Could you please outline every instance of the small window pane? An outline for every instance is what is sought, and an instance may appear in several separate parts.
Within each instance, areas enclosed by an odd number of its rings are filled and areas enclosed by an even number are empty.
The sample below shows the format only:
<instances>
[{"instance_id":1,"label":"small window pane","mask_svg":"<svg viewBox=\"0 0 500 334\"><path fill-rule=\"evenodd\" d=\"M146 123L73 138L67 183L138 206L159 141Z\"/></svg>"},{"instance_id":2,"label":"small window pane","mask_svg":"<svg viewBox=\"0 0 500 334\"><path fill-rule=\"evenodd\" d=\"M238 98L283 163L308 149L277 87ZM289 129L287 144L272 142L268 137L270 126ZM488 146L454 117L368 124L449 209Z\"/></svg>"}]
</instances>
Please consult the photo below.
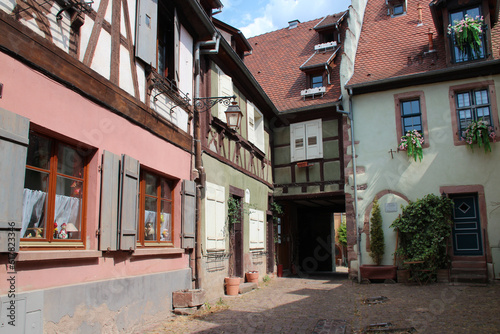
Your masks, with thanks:
<instances>
[{"instance_id":1,"label":"small window pane","mask_svg":"<svg viewBox=\"0 0 500 334\"><path fill-rule=\"evenodd\" d=\"M308 144L309 146L313 145L317 145L317 137L315 136L313 137L308 137Z\"/></svg>"},{"instance_id":2,"label":"small window pane","mask_svg":"<svg viewBox=\"0 0 500 334\"><path fill-rule=\"evenodd\" d=\"M156 176L149 173L145 173L145 182L146 186L145 193L148 195L157 196L157 178Z\"/></svg>"},{"instance_id":3,"label":"small window pane","mask_svg":"<svg viewBox=\"0 0 500 334\"><path fill-rule=\"evenodd\" d=\"M490 115L490 111L488 107L477 108L477 118L478 120L481 119L486 122L489 124L487 125L491 125Z\"/></svg>"},{"instance_id":4,"label":"small window pane","mask_svg":"<svg viewBox=\"0 0 500 334\"><path fill-rule=\"evenodd\" d=\"M83 178L83 165L84 167L83 159L76 150L69 146L62 144L58 144L58 158L57 167L58 173L79 178Z\"/></svg>"},{"instance_id":5,"label":"small window pane","mask_svg":"<svg viewBox=\"0 0 500 334\"><path fill-rule=\"evenodd\" d=\"M320 76L313 76L311 80L311 88L323 87L323 78L320 74Z\"/></svg>"},{"instance_id":6,"label":"small window pane","mask_svg":"<svg viewBox=\"0 0 500 334\"><path fill-rule=\"evenodd\" d=\"M457 94L457 100L458 106L459 108L466 107L471 105L469 93L468 92L466 93L461 93Z\"/></svg>"},{"instance_id":7,"label":"small window pane","mask_svg":"<svg viewBox=\"0 0 500 334\"><path fill-rule=\"evenodd\" d=\"M157 198L145 197L145 205L144 228L144 240L156 240L156 218L157 202Z\"/></svg>"},{"instance_id":8,"label":"small window pane","mask_svg":"<svg viewBox=\"0 0 500 334\"><path fill-rule=\"evenodd\" d=\"M173 188L170 182L164 179L161 179L161 196L163 199L167 199L171 200L172 198L172 190Z\"/></svg>"},{"instance_id":9,"label":"small window pane","mask_svg":"<svg viewBox=\"0 0 500 334\"><path fill-rule=\"evenodd\" d=\"M83 186L83 182L59 176L57 178L56 195L54 215L54 239L81 239L81 203Z\"/></svg>"},{"instance_id":10,"label":"small window pane","mask_svg":"<svg viewBox=\"0 0 500 334\"><path fill-rule=\"evenodd\" d=\"M298 148L302 148L304 143L304 139L302 138L298 138L300 139L296 139L295 142L295 147Z\"/></svg>"},{"instance_id":11,"label":"small window pane","mask_svg":"<svg viewBox=\"0 0 500 334\"><path fill-rule=\"evenodd\" d=\"M160 241L172 241L172 237L171 218L172 206L171 202L167 201L162 201L161 206L162 206L161 211L161 227L160 231L161 231Z\"/></svg>"},{"instance_id":12,"label":"small window pane","mask_svg":"<svg viewBox=\"0 0 500 334\"><path fill-rule=\"evenodd\" d=\"M52 141L47 138L39 136L33 133L31 133L29 137L29 142L27 158L27 165L48 170L50 169L50 163L51 149Z\"/></svg>"},{"instance_id":13,"label":"small window pane","mask_svg":"<svg viewBox=\"0 0 500 334\"><path fill-rule=\"evenodd\" d=\"M480 90L475 92L475 97L477 106L478 105L483 104L487 104L489 103L488 98L487 90Z\"/></svg>"},{"instance_id":14,"label":"small window pane","mask_svg":"<svg viewBox=\"0 0 500 334\"><path fill-rule=\"evenodd\" d=\"M45 238L46 230L47 195L49 180L49 174L47 173L26 169L23 197L23 213L22 220L23 238Z\"/></svg>"},{"instance_id":15,"label":"small window pane","mask_svg":"<svg viewBox=\"0 0 500 334\"><path fill-rule=\"evenodd\" d=\"M473 8L466 10L466 13L469 17L474 18L478 16L480 16L480 14L479 7L474 7L476 8Z\"/></svg>"},{"instance_id":16,"label":"small window pane","mask_svg":"<svg viewBox=\"0 0 500 334\"><path fill-rule=\"evenodd\" d=\"M404 13L404 6L401 4L397 4L399 5L394 5L393 10L393 15L400 15Z\"/></svg>"}]
</instances>

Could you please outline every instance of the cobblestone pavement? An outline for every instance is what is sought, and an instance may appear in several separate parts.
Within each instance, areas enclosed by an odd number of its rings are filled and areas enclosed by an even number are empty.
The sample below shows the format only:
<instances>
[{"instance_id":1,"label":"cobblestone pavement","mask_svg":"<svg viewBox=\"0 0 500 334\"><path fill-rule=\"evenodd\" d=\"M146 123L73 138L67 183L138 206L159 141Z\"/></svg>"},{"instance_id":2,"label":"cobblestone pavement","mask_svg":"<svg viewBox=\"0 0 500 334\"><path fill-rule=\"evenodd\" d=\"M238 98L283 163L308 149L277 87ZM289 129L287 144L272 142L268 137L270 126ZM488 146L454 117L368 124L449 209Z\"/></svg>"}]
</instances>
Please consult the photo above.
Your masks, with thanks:
<instances>
[{"instance_id":1,"label":"cobblestone pavement","mask_svg":"<svg viewBox=\"0 0 500 334\"><path fill-rule=\"evenodd\" d=\"M215 301L210 302L211 309L190 317L176 316L171 318L155 328L144 332L151 333L312 333L320 319L345 320L347 324L346 333L360 333L370 324L391 322L394 328L403 328L414 327L418 333L500 333L500 284L492 284L485 286L451 286L447 284L412 285L379 283L363 284L354 283L345 277L325 276L312 277L306 278L273 278L269 283L261 283L259 289L237 297L222 297L223 303ZM383 303L365 304L365 299L380 296L388 297Z\"/></svg>"}]
</instances>

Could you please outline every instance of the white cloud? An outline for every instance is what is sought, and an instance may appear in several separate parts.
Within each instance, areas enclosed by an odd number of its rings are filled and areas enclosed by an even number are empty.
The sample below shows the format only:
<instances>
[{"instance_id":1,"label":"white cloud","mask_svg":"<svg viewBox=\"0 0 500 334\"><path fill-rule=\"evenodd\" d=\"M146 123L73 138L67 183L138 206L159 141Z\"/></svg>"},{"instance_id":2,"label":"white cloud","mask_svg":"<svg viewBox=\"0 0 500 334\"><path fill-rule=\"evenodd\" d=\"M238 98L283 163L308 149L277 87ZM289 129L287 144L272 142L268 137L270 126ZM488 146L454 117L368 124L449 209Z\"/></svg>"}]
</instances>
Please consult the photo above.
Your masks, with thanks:
<instances>
[{"instance_id":1,"label":"white cloud","mask_svg":"<svg viewBox=\"0 0 500 334\"><path fill-rule=\"evenodd\" d=\"M243 27L238 28L248 37L252 37L267 32L287 27L289 21L297 19L301 22L304 22L323 17L328 14L334 14L346 10L350 4L350 0L297 0L269 0L265 6L264 14L253 19L253 22Z\"/></svg>"}]
</instances>

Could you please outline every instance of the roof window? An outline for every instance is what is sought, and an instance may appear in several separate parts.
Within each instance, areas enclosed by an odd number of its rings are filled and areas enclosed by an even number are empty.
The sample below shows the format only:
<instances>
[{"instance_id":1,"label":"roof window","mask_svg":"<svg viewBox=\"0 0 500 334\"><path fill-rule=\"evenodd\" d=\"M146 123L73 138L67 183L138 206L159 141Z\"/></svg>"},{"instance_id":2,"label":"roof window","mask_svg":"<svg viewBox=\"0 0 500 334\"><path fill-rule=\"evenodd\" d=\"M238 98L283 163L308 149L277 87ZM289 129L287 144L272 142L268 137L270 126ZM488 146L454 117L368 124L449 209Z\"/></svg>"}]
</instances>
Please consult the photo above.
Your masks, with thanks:
<instances>
[{"instance_id":1,"label":"roof window","mask_svg":"<svg viewBox=\"0 0 500 334\"><path fill-rule=\"evenodd\" d=\"M291 21L287 22L289 23L289 29L292 29L297 27L299 25L297 24L301 22L300 21L296 19L296 20Z\"/></svg>"},{"instance_id":2,"label":"roof window","mask_svg":"<svg viewBox=\"0 0 500 334\"><path fill-rule=\"evenodd\" d=\"M401 16L402 15L406 13L406 8L407 8L406 4L406 0L386 0L386 3L388 7L387 11L387 15L393 17Z\"/></svg>"}]
</instances>

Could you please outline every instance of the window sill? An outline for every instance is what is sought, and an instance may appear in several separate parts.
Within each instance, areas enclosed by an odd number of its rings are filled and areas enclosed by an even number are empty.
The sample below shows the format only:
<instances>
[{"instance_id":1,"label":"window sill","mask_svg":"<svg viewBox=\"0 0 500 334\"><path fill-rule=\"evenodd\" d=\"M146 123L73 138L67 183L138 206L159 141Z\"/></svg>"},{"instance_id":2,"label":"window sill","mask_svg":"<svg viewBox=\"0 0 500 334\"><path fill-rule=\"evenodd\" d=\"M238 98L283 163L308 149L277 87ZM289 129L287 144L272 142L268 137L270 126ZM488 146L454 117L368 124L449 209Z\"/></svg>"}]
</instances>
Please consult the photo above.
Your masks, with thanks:
<instances>
[{"instance_id":1,"label":"window sill","mask_svg":"<svg viewBox=\"0 0 500 334\"><path fill-rule=\"evenodd\" d=\"M142 256L163 255L174 255L183 254L185 253L184 249L178 248L137 248L132 254L133 257Z\"/></svg>"},{"instance_id":2,"label":"window sill","mask_svg":"<svg viewBox=\"0 0 500 334\"><path fill-rule=\"evenodd\" d=\"M27 261L55 260L68 259L82 259L97 258L101 257L101 251L83 250L55 250L53 251L20 251L16 257L16 261L20 262Z\"/></svg>"}]
</instances>

